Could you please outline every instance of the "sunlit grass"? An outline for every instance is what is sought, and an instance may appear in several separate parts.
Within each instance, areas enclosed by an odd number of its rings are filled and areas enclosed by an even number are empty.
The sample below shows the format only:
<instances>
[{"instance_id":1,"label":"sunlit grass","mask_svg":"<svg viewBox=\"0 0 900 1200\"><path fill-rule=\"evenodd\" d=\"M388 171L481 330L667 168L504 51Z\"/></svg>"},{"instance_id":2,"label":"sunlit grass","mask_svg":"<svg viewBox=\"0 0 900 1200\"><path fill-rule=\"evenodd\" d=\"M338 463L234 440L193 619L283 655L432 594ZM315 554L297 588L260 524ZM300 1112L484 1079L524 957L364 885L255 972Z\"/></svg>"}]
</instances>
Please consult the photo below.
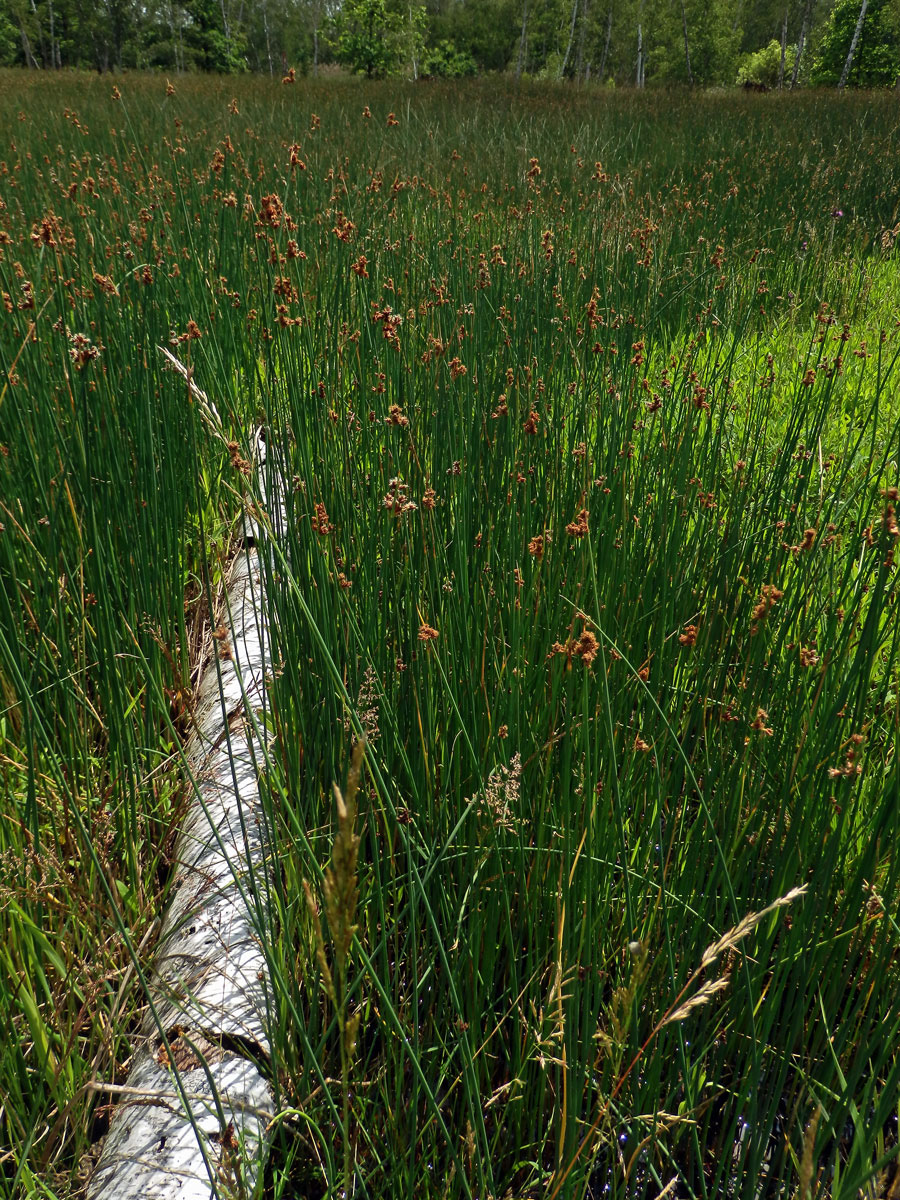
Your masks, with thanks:
<instances>
[{"instance_id":1,"label":"sunlit grass","mask_svg":"<svg viewBox=\"0 0 900 1200\"><path fill-rule=\"evenodd\" d=\"M301 89L254 81L135 78L46 80L0 77L9 122L1 158L0 469L0 779L0 1016L11 1031L0 1052L2 1180L16 1194L75 1195L109 1111L93 1081L122 1081L143 995L132 951L149 960L185 787L179 759L211 609L247 497L239 462L257 422L268 431L273 535L267 589L275 663L268 702L272 912L266 940L275 1000L274 1079L282 1114L266 1186L273 1197L342 1195L347 1127L358 1196L655 1196L675 1177L679 1196L865 1195L897 1146L897 577L897 110L890 98L638 96L487 84L396 90L347 82ZM357 930L337 1005L323 991L304 879L319 897L337 827L331 790L360 734L368 741L358 808ZM169 344L216 403L234 448L221 445L155 347ZM807 892L769 915L698 975L705 949L798 886ZM350 1067L335 1018L360 1024Z\"/></svg>"}]
</instances>

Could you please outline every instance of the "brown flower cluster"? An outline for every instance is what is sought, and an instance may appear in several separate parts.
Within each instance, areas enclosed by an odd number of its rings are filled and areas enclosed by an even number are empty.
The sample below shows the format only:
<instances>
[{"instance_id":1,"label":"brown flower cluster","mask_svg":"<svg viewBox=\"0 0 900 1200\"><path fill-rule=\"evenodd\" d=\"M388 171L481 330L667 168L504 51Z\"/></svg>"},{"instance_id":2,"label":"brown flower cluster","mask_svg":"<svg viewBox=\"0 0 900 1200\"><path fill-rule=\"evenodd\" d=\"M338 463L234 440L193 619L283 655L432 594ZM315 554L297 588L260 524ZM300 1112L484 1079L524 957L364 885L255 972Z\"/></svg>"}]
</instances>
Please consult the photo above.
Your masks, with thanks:
<instances>
[{"instance_id":1,"label":"brown flower cluster","mask_svg":"<svg viewBox=\"0 0 900 1200\"><path fill-rule=\"evenodd\" d=\"M385 419L386 424L396 427L405 428L409 426L409 419L403 412L400 406L395 403L390 405L388 415Z\"/></svg>"},{"instance_id":2,"label":"brown flower cluster","mask_svg":"<svg viewBox=\"0 0 900 1200\"><path fill-rule=\"evenodd\" d=\"M584 629L578 638L568 638L565 643L556 642L552 645L550 655L564 655L567 660L567 669L571 667L572 659L579 658L585 667L591 667L599 652L600 644L594 633L588 629Z\"/></svg>"},{"instance_id":3,"label":"brown flower cluster","mask_svg":"<svg viewBox=\"0 0 900 1200\"><path fill-rule=\"evenodd\" d=\"M566 525L566 531L568 535L574 539L579 540L585 537L589 530L589 514L587 508L581 510L575 519Z\"/></svg>"},{"instance_id":4,"label":"brown flower cluster","mask_svg":"<svg viewBox=\"0 0 900 1200\"><path fill-rule=\"evenodd\" d=\"M771 736L774 732L773 728L767 725L768 713L764 708L759 707L755 718L751 723L751 729L758 732L764 736Z\"/></svg>"},{"instance_id":5,"label":"brown flower cluster","mask_svg":"<svg viewBox=\"0 0 900 1200\"><path fill-rule=\"evenodd\" d=\"M417 510L417 504L408 497L409 486L398 478L392 478L389 483L389 488L382 501L382 506L396 516L405 515Z\"/></svg>"},{"instance_id":6,"label":"brown flower cluster","mask_svg":"<svg viewBox=\"0 0 900 1200\"><path fill-rule=\"evenodd\" d=\"M341 241L345 243L351 242L356 229L355 223L342 212L338 212L335 217L335 223L332 229L332 233Z\"/></svg>"},{"instance_id":7,"label":"brown flower cluster","mask_svg":"<svg viewBox=\"0 0 900 1200\"><path fill-rule=\"evenodd\" d=\"M275 193L262 196L257 219L257 225L278 229L284 220L284 207L279 197Z\"/></svg>"},{"instance_id":8,"label":"brown flower cluster","mask_svg":"<svg viewBox=\"0 0 900 1200\"><path fill-rule=\"evenodd\" d=\"M241 456L239 444L235 441L228 441L227 446L232 467L240 472L243 476L249 476L251 472L251 463Z\"/></svg>"},{"instance_id":9,"label":"brown flower cluster","mask_svg":"<svg viewBox=\"0 0 900 1200\"><path fill-rule=\"evenodd\" d=\"M335 527L330 521L325 504L321 502L317 502L314 506L314 513L311 519L313 530L316 534L323 537L331 535L334 531Z\"/></svg>"},{"instance_id":10,"label":"brown flower cluster","mask_svg":"<svg viewBox=\"0 0 900 1200\"><path fill-rule=\"evenodd\" d=\"M854 778L862 773L862 765L855 760L858 748L865 740L862 734L852 734L850 739L851 745L848 747L844 764L840 767L828 769L829 778Z\"/></svg>"},{"instance_id":11,"label":"brown flower cluster","mask_svg":"<svg viewBox=\"0 0 900 1200\"><path fill-rule=\"evenodd\" d=\"M31 233L31 240L37 246L44 246L57 249L61 247L72 250L76 247L76 242L75 238L54 213L50 212L43 216L41 220L34 224Z\"/></svg>"},{"instance_id":12,"label":"brown flower cluster","mask_svg":"<svg viewBox=\"0 0 900 1200\"><path fill-rule=\"evenodd\" d=\"M380 309L377 304L373 302L372 322L381 324L383 337L396 350L400 351L399 329L403 321L403 316L395 314L389 304Z\"/></svg>"},{"instance_id":13,"label":"brown flower cluster","mask_svg":"<svg viewBox=\"0 0 900 1200\"><path fill-rule=\"evenodd\" d=\"M782 543L782 548L790 552L794 557L798 557L802 553L809 550L814 546L818 531L814 528L807 528L800 543L790 545L786 543Z\"/></svg>"},{"instance_id":14,"label":"brown flower cluster","mask_svg":"<svg viewBox=\"0 0 900 1200\"><path fill-rule=\"evenodd\" d=\"M69 334L70 347L69 352L70 359L79 371L100 356L100 349L85 335L81 333Z\"/></svg>"},{"instance_id":15,"label":"brown flower cluster","mask_svg":"<svg viewBox=\"0 0 900 1200\"><path fill-rule=\"evenodd\" d=\"M187 324L186 330L182 333L177 335L174 341L179 344L201 339L202 332L194 320L190 319Z\"/></svg>"},{"instance_id":16,"label":"brown flower cluster","mask_svg":"<svg viewBox=\"0 0 900 1200\"><path fill-rule=\"evenodd\" d=\"M751 634L758 632L759 624L767 618L775 606L783 598L783 592L772 584L764 584L761 589L760 599L752 611L751 616L752 621Z\"/></svg>"}]
</instances>

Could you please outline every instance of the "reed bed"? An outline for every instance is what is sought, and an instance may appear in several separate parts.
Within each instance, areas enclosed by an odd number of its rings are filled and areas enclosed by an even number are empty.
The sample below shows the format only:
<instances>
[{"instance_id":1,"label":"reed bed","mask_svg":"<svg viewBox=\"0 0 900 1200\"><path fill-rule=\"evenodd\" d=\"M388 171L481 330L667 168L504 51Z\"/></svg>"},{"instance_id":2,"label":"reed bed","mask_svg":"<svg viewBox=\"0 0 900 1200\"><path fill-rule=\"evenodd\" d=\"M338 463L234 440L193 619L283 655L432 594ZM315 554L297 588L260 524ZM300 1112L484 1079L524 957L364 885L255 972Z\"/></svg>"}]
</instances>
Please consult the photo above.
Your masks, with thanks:
<instances>
[{"instance_id":1,"label":"reed bed","mask_svg":"<svg viewBox=\"0 0 900 1200\"><path fill-rule=\"evenodd\" d=\"M187 788L183 752L199 670L223 645L209 621L248 505L269 533L265 582L273 660L267 697L256 713L268 750L261 781L272 850L256 889L271 987L270 1069L277 1107L266 1197L879 1197L893 1187L898 1112L898 501L898 110L892 97L632 95L552 86L301 84L141 77L45 80L0 76L6 127L0 174L0 502L0 768L3 782L0 851L0 1185L12 1196L78 1196L110 1117L105 1084L123 1082L143 1011L146 977ZM174 352L217 407L227 437L218 437L155 347ZM249 464L255 425L270 446L265 512Z\"/></svg>"}]
</instances>

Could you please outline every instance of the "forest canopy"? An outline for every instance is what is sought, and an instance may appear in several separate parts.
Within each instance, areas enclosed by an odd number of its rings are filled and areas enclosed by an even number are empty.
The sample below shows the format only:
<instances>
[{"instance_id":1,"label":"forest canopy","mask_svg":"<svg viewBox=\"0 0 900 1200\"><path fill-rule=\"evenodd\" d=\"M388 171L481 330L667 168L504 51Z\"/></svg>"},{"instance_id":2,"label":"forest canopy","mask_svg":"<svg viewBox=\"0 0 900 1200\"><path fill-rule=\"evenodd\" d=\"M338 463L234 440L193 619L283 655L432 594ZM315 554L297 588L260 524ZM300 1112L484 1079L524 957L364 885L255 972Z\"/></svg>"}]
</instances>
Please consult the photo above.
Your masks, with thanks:
<instances>
[{"instance_id":1,"label":"forest canopy","mask_svg":"<svg viewBox=\"0 0 900 1200\"><path fill-rule=\"evenodd\" d=\"M0 66L52 69L199 71L222 73L256 72L293 77L339 66L367 77L457 77L495 72L550 79L593 81L610 86L648 85L739 86L756 89L811 86L892 87L900 81L900 0L765 0L749 5L740 0L257 0L0 0Z\"/></svg>"}]
</instances>

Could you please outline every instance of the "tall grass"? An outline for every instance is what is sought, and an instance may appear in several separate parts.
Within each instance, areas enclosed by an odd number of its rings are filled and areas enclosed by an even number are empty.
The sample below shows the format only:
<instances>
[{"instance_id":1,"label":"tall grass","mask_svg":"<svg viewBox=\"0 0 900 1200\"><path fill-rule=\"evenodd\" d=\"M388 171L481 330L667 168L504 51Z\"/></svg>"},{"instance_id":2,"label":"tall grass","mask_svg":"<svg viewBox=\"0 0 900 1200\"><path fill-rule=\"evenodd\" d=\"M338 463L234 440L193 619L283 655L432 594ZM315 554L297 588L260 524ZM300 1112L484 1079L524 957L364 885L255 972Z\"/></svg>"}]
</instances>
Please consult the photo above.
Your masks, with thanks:
<instances>
[{"instance_id":1,"label":"tall grass","mask_svg":"<svg viewBox=\"0 0 900 1200\"><path fill-rule=\"evenodd\" d=\"M142 998L136 948L149 953L182 793L178 762L209 604L247 497L239 462L257 420L272 444L270 598L275 667L264 719L273 735L264 783L274 837L266 947L274 986L273 1071L283 1115L266 1189L273 1196L658 1196L714 1197L879 1195L896 1148L897 1042L897 444L896 108L889 99L660 97L479 85L399 91L348 83L294 89L256 82L126 79L116 100L107 81L70 78L48 85L4 77L9 129L3 195L0 445L4 816L1 1016L13 1032L0 1053L4 1180L22 1195L73 1195L109 1113L88 1084L121 1076ZM154 347L172 342L223 415L234 449L214 439ZM336 825L331 789L363 734L368 744L353 832ZM360 836L344 889L356 911L336 911L332 846ZM319 985L327 945L344 945L339 995Z\"/></svg>"}]
</instances>

